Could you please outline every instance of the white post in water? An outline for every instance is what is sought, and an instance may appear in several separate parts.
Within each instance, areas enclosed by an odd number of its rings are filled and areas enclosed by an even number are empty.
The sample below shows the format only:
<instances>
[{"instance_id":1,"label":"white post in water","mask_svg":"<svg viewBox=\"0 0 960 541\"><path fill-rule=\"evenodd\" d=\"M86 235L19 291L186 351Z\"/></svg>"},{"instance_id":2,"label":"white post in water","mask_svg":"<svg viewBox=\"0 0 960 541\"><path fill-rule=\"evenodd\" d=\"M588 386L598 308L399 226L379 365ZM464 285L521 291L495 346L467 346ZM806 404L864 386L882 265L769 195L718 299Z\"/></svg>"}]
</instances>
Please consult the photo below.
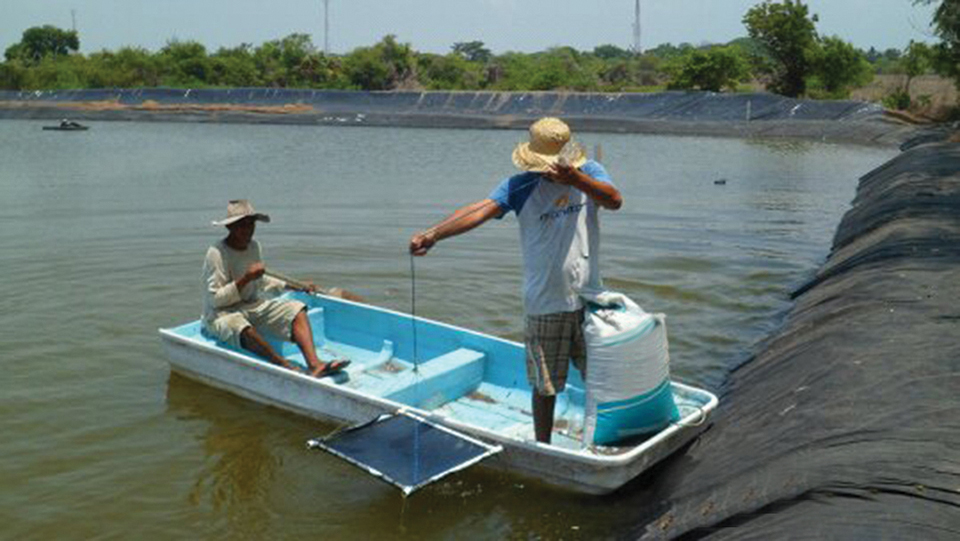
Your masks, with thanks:
<instances>
[{"instance_id":1,"label":"white post in water","mask_svg":"<svg viewBox=\"0 0 960 541\"><path fill-rule=\"evenodd\" d=\"M746 120L750 122L751 114L751 109L752 101L748 99L746 106Z\"/></svg>"}]
</instances>

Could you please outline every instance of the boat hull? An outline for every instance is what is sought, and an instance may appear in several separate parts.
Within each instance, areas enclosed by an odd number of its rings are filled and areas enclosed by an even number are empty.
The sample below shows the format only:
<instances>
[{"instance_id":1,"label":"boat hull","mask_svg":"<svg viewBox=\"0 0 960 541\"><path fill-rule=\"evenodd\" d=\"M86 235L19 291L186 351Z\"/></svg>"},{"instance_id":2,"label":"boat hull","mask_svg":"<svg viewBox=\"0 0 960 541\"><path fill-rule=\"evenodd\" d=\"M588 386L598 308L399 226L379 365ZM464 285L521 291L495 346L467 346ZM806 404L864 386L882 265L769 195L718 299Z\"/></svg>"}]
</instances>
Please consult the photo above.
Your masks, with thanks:
<instances>
[{"instance_id":1,"label":"boat hull","mask_svg":"<svg viewBox=\"0 0 960 541\"><path fill-rule=\"evenodd\" d=\"M715 395L674 381L673 388L679 403L686 404L683 419L650 438L629 447L583 447L573 433L553 438L565 444L547 445L534 441L522 361L523 345L432 321L417 319L418 333L446 345L422 365L414 364L414 385L401 386L390 378L401 379L403 371L376 379L387 365L404 365L405 345L393 345L413 321L406 315L324 296L308 299L319 352L333 348L355 360L346 377L317 379L282 368L213 342L199 333L199 321L173 329L160 329L161 341L173 372L236 395L308 417L350 425L365 422L379 415L405 409L450 428L503 447L503 451L483 464L514 472L581 493L598 494L611 493L696 437L706 426L705 421L718 402ZM583 416L576 403L582 403L582 391L578 394L577 381L571 381L569 396L558 397L558 424L575 425ZM337 327L338 316L354 320L352 328ZM360 329L378 336L374 339L352 333ZM285 356L297 360L288 349Z\"/></svg>"}]
</instances>

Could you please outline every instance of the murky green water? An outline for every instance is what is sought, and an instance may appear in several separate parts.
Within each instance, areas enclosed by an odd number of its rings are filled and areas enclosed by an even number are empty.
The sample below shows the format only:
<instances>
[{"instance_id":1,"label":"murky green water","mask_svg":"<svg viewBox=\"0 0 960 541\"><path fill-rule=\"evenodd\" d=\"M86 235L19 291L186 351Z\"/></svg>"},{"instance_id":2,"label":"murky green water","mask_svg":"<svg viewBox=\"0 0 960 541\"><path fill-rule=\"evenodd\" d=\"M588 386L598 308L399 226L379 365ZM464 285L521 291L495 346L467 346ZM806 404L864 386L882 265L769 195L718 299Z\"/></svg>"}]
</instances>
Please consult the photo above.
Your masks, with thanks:
<instances>
[{"instance_id":1,"label":"murky green water","mask_svg":"<svg viewBox=\"0 0 960 541\"><path fill-rule=\"evenodd\" d=\"M227 199L247 197L275 220L257 229L270 265L283 273L353 290L379 305L410 311L410 277L405 245L412 232L442 218L452 207L486 196L500 178L513 173L508 153L524 132L416 130L140 123L93 123L89 133L41 132L42 121L0 121L0 247L3 281L0 326L0 537L11 539L223 538L597 538L621 533L646 502L641 481L606 499L560 493L527 479L473 467L404 501L398 492L330 456L305 449L304 440L332 429L171 375L158 343L157 328L181 323L199 316L199 274L204 251L222 232L208 223L223 214ZM674 376L718 391L728 371L748 358L752 347L775 327L789 304L789 291L809 277L827 253L833 231L853 195L857 177L893 156L892 150L813 144L585 133L586 146L602 143L604 159L626 200L621 212L603 214L603 270L608 286L625 292L649 310L668 314ZM520 265L515 219L510 218L444 243L417 264L417 314L517 340L521 336Z\"/></svg>"}]
</instances>

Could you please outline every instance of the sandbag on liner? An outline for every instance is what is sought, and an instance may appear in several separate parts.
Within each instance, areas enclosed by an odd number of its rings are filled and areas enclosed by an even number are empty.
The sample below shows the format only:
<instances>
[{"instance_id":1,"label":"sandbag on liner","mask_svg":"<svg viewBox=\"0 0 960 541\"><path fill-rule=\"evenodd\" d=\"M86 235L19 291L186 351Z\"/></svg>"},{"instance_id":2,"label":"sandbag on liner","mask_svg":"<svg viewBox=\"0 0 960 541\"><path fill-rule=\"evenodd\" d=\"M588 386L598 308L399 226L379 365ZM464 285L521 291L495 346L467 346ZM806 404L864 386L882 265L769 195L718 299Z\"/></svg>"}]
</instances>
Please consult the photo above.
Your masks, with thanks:
<instances>
[{"instance_id":1,"label":"sandbag on liner","mask_svg":"<svg viewBox=\"0 0 960 541\"><path fill-rule=\"evenodd\" d=\"M672 393L669 374L669 357L664 314L649 314L623 294L606 291L587 297L584 330L587 352L587 370L584 444L609 445L628 437L659 431L680 418Z\"/></svg>"}]
</instances>

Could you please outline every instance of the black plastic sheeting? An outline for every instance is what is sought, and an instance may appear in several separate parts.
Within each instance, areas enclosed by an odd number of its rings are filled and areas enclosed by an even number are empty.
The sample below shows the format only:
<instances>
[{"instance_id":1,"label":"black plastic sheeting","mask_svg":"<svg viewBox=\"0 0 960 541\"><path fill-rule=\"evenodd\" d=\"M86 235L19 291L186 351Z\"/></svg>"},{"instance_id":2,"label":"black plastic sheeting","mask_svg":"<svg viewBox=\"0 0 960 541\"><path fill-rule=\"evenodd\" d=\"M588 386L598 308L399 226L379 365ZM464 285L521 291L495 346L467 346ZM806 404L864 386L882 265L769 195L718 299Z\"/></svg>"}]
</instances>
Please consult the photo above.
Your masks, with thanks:
<instances>
[{"instance_id":1,"label":"black plastic sheeting","mask_svg":"<svg viewBox=\"0 0 960 541\"><path fill-rule=\"evenodd\" d=\"M668 462L644 482L642 513L632 532L634 537L698 539L960 539L960 144L938 143L914 147L862 178L855 201L838 228L831 255L812 283L802 289L782 329L765 343L760 354L733 373L724 392L714 425L687 453Z\"/></svg>"},{"instance_id":2,"label":"black plastic sheeting","mask_svg":"<svg viewBox=\"0 0 960 541\"><path fill-rule=\"evenodd\" d=\"M374 92L251 88L220 89L100 89L20 92L0 90L0 118L57 119L66 116L80 120L200 122L483 129L526 129L532 120L542 116L562 116L576 131L595 132L645 133L774 139L786 138L873 145L899 145L913 135L916 128L885 117L879 105L853 101L798 100L766 93L722 94L708 92L614 93L524 92ZM84 102L115 102L121 107L105 108L84 106ZM162 107L143 107L146 102L154 102ZM307 108L279 108L286 105L303 105ZM236 107L203 108L211 105Z\"/></svg>"},{"instance_id":3,"label":"black plastic sheeting","mask_svg":"<svg viewBox=\"0 0 960 541\"><path fill-rule=\"evenodd\" d=\"M0 101L62 102L67 101L116 101L122 104L139 105L148 99L163 105L188 104L211 104L278 105L295 103L312 105L326 112L355 113L432 113L482 115L538 115L554 111L573 116L617 117L698 121L703 120L861 120L882 114L882 107L864 102L800 100L765 93L723 94L704 92L625 93L499 92L379 92L252 88L216 89L156 89L97 89L42 91L1 91Z\"/></svg>"}]
</instances>

